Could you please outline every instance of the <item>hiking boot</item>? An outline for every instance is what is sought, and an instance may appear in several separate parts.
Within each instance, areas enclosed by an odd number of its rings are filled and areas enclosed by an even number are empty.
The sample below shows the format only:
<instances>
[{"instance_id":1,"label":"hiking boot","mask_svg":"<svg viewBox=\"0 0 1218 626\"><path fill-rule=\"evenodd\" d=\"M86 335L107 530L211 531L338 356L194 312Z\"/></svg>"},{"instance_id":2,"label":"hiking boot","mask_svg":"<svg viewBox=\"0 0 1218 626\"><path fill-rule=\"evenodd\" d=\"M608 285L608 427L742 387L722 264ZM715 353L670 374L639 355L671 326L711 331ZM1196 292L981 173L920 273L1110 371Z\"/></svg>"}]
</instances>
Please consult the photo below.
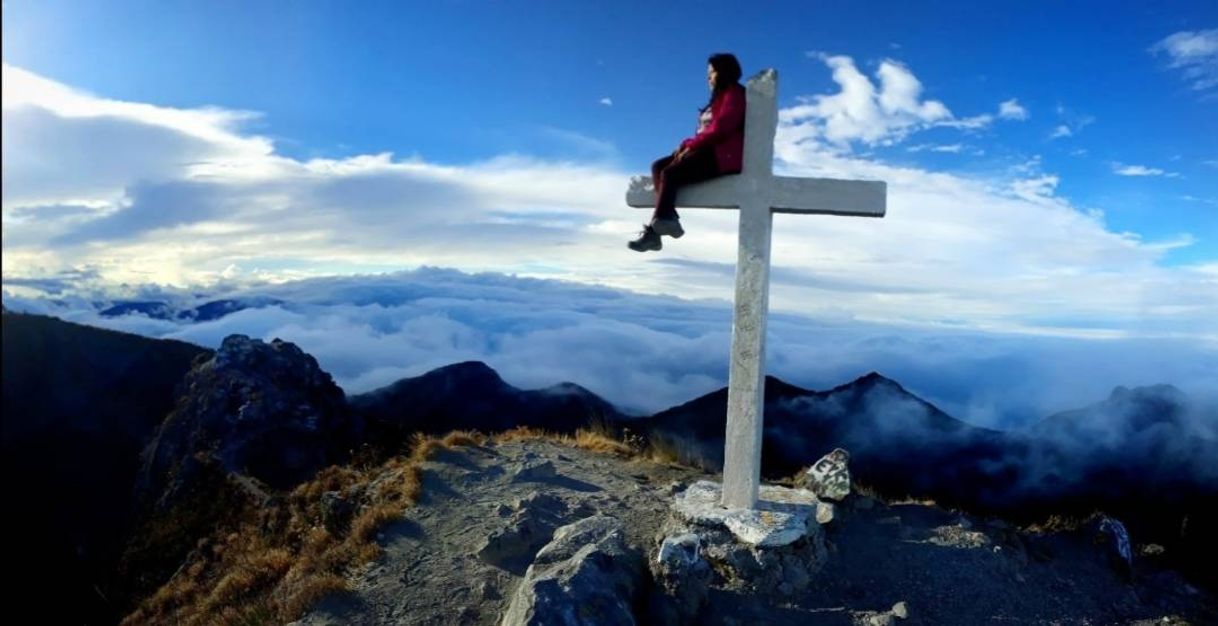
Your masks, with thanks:
<instances>
[{"instance_id":1,"label":"hiking boot","mask_svg":"<svg viewBox=\"0 0 1218 626\"><path fill-rule=\"evenodd\" d=\"M639 252L644 252L650 250L661 250L662 246L661 237L650 225L645 226L638 239L628 242L628 247L633 250Z\"/></svg>"},{"instance_id":2,"label":"hiking boot","mask_svg":"<svg viewBox=\"0 0 1218 626\"><path fill-rule=\"evenodd\" d=\"M674 238L680 238L685 233L678 218L668 218L666 219L657 219L652 222L652 227L658 234L670 236Z\"/></svg>"}]
</instances>

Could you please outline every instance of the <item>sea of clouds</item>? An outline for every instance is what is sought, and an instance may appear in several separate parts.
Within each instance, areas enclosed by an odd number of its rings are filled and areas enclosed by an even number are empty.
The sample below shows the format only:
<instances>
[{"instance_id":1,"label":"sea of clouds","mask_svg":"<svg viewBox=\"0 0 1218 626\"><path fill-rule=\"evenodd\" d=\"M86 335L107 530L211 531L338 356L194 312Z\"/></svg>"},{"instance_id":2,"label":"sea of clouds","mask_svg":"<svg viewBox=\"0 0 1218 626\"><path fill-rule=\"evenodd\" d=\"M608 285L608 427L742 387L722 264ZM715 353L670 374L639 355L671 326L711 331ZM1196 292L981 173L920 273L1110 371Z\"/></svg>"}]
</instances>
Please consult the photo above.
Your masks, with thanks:
<instances>
[{"instance_id":1,"label":"sea of clouds","mask_svg":"<svg viewBox=\"0 0 1218 626\"><path fill-rule=\"evenodd\" d=\"M428 267L397 273L312 278L285 283L181 289L158 286L83 287L88 278L70 275L24 287L45 289L40 296L18 295L6 288L3 301L9 309L55 315L71 321L216 348L227 335L239 333L266 340L278 337L295 343L314 356L348 394L362 393L455 362L480 359L495 368L511 385L534 389L565 381L576 382L630 412L650 414L726 386L731 328L731 304L719 299L692 300L564 281ZM767 372L790 383L816 390L829 389L876 370L956 417L981 426L1014 427L1055 412L1090 405L1107 397L1117 385L1132 387L1169 382L1204 404L1218 399L1218 358L1207 344L1175 339L1078 338L870 324L856 320L774 311L768 321ZM163 301L180 312L221 297L261 304L209 321L152 319L139 313L110 318L99 313L120 300Z\"/></svg>"}]
</instances>

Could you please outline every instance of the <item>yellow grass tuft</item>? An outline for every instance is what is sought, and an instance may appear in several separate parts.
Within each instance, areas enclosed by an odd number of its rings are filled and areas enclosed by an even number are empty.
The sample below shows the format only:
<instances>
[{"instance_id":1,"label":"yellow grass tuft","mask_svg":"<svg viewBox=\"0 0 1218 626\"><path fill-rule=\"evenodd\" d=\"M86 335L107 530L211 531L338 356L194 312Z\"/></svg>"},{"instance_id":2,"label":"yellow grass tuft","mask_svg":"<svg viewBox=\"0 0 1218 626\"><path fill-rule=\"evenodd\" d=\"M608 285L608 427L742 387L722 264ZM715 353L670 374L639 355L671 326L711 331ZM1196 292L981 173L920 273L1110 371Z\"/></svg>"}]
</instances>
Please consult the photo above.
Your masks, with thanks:
<instances>
[{"instance_id":1,"label":"yellow grass tuft","mask_svg":"<svg viewBox=\"0 0 1218 626\"><path fill-rule=\"evenodd\" d=\"M684 461L676 445L667 439L653 436L648 441L646 446L641 455L645 459L655 463L664 464L683 465Z\"/></svg>"},{"instance_id":2,"label":"yellow grass tuft","mask_svg":"<svg viewBox=\"0 0 1218 626\"><path fill-rule=\"evenodd\" d=\"M444 446L448 448L452 448L458 446L468 446L475 447L485 445L487 438L483 433L475 431L463 430L465 431L453 431L449 433L441 440Z\"/></svg>"},{"instance_id":3,"label":"yellow grass tuft","mask_svg":"<svg viewBox=\"0 0 1218 626\"><path fill-rule=\"evenodd\" d=\"M546 440L561 441L561 436L559 435L535 428L526 426L517 426L515 428L492 435L492 440L497 443L503 443L536 440Z\"/></svg>"},{"instance_id":4,"label":"yellow grass tuft","mask_svg":"<svg viewBox=\"0 0 1218 626\"><path fill-rule=\"evenodd\" d=\"M1074 531L1087 525L1102 515L1101 511L1095 509L1091 513L1075 515L1064 515L1054 514L1042 521L1029 524L1023 527L1024 531L1035 534L1049 534Z\"/></svg>"},{"instance_id":5,"label":"yellow grass tuft","mask_svg":"<svg viewBox=\"0 0 1218 626\"><path fill-rule=\"evenodd\" d=\"M627 444L595 431L580 429L576 433L571 444L575 447L603 454L610 454L622 457L630 457L635 455L637 451Z\"/></svg>"},{"instance_id":6,"label":"yellow grass tuft","mask_svg":"<svg viewBox=\"0 0 1218 626\"><path fill-rule=\"evenodd\" d=\"M347 585L344 579L334 574L321 574L306 581L296 588L294 592L283 604L283 614L296 617L303 615L307 610L327 595L333 593L339 593L347 590Z\"/></svg>"},{"instance_id":7,"label":"yellow grass tuft","mask_svg":"<svg viewBox=\"0 0 1218 626\"><path fill-rule=\"evenodd\" d=\"M378 530L385 525L400 518L402 514L402 509L398 504L387 503L364 509L351 524L350 536L358 543L368 543L374 539Z\"/></svg>"}]
</instances>

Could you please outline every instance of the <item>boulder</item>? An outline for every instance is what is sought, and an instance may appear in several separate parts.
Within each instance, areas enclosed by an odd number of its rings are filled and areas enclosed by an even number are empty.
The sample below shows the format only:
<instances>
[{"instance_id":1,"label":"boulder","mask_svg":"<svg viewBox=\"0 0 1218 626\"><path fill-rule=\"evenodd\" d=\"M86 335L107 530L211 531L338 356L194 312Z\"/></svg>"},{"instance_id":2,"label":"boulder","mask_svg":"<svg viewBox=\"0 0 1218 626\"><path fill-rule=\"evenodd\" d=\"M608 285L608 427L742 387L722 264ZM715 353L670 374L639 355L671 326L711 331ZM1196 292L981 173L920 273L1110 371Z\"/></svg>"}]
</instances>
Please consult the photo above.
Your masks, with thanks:
<instances>
[{"instance_id":1,"label":"boulder","mask_svg":"<svg viewBox=\"0 0 1218 626\"><path fill-rule=\"evenodd\" d=\"M1102 514L1098 519L1092 522L1092 527L1097 537L1097 541L1106 547L1108 561L1117 572L1128 580L1133 577L1133 554L1128 533L1123 523L1116 519Z\"/></svg>"},{"instance_id":2,"label":"boulder","mask_svg":"<svg viewBox=\"0 0 1218 626\"><path fill-rule=\"evenodd\" d=\"M568 507L562 500L552 495L532 492L513 503L512 512L504 524L489 533L476 552L479 559L491 565L517 573L523 572L538 551L550 541L556 528L563 524L568 514Z\"/></svg>"},{"instance_id":3,"label":"boulder","mask_svg":"<svg viewBox=\"0 0 1218 626\"><path fill-rule=\"evenodd\" d=\"M336 491L323 492L321 499L321 512L323 525L330 534L336 536L341 536L349 524L351 516L355 509L355 503L343 497L341 493Z\"/></svg>"},{"instance_id":4,"label":"boulder","mask_svg":"<svg viewBox=\"0 0 1218 626\"><path fill-rule=\"evenodd\" d=\"M557 473L555 466L552 461L547 459L543 461L531 460L527 460L513 472L512 480L516 482L529 482L544 481L556 477Z\"/></svg>"},{"instance_id":5,"label":"boulder","mask_svg":"<svg viewBox=\"0 0 1218 626\"><path fill-rule=\"evenodd\" d=\"M656 557L648 562L656 586L649 602L650 622L657 624L678 624L695 623L707 596L712 576L711 566L701 555L701 538L695 533L690 532L662 538Z\"/></svg>"},{"instance_id":6,"label":"boulder","mask_svg":"<svg viewBox=\"0 0 1218 626\"><path fill-rule=\"evenodd\" d=\"M800 482L819 497L839 501L846 497L850 492L850 475L847 464L849 459L849 453L841 448L837 448L820 459L800 477Z\"/></svg>"},{"instance_id":7,"label":"boulder","mask_svg":"<svg viewBox=\"0 0 1218 626\"><path fill-rule=\"evenodd\" d=\"M513 596L501 622L505 626L556 626L627 625L636 623L632 610L643 572L642 555L627 546L621 522L611 516L595 515L557 529L551 542L538 552Z\"/></svg>"}]
</instances>

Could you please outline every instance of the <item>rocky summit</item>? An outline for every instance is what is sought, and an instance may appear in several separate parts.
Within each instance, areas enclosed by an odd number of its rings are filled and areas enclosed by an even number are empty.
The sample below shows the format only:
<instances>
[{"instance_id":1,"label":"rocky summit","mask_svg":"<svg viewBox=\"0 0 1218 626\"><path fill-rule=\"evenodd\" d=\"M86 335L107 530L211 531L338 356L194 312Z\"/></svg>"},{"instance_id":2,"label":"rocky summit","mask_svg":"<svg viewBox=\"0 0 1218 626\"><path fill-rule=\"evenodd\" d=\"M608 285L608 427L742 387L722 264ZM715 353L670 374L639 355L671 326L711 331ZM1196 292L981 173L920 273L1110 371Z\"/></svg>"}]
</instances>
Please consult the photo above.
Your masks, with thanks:
<instances>
[{"instance_id":1,"label":"rocky summit","mask_svg":"<svg viewBox=\"0 0 1218 626\"><path fill-rule=\"evenodd\" d=\"M999 519L974 517L924 502L891 502L856 492L843 496L826 524L805 515L805 533L783 546L762 546L741 539L723 522L691 516L688 499L700 500L718 477L690 467L591 452L557 440L538 438L447 449L422 465L423 485L420 500L376 535L384 557L349 573L349 590L327 596L292 626L436 624L792 624L901 624L972 625L998 621L1015 624L1203 624L1218 619L1216 600L1171 572L1144 568L1132 580L1121 570L1097 525L1042 532L1021 531Z\"/></svg>"}]
</instances>

